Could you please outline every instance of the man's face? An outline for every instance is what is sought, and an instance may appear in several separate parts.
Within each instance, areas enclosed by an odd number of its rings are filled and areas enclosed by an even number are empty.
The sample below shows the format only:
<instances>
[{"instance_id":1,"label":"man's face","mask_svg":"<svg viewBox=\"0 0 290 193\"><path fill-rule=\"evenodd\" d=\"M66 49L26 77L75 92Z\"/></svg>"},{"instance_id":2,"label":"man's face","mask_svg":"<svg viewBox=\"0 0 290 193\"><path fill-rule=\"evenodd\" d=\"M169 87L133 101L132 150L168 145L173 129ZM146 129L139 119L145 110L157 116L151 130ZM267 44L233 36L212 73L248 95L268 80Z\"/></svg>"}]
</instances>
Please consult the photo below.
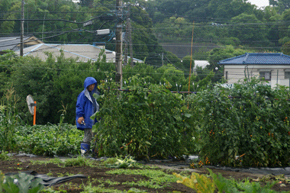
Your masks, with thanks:
<instances>
[{"instance_id":1,"label":"man's face","mask_svg":"<svg viewBox=\"0 0 290 193\"><path fill-rule=\"evenodd\" d=\"M93 91L93 90L95 86L95 84L92 84L87 87L88 91Z\"/></svg>"}]
</instances>

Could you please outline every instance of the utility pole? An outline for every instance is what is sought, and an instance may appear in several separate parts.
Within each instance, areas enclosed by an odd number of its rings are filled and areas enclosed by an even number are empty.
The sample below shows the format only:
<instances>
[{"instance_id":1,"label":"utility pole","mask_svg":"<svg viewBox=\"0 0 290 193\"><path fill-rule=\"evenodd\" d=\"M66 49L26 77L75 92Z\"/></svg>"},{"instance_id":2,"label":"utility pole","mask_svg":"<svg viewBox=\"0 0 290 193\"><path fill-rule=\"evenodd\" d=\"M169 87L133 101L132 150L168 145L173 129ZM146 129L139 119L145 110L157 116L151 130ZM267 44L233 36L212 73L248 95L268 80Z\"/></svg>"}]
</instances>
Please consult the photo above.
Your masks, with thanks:
<instances>
[{"instance_id":1,"label":"utility pole","mask_svg":"<svg viewBox=\"0 0 290 193\"><path fill-rule=\"evenodd\" d=\"M128 20L127 18L126 27L125 41L124 56L124 64L127 65L128 59L127 61L128 57Z\"/></svg>"},{"instance_id":2,"label":"utility pole","mask_svg":"<svg viewBox=\"0 0 290 193\"><path fill-rule=\"evenodd\" d=\"M128 61L128 43L129 31L129 27L130 17L129 19L130 15L130 5L128 5L127 17L126 26L125 42L125 46L124 51L125 52L124 55L124 64L127 65Z\"/></svg>"},{"instance_id":3,"label":"utility pole","mask_svg":"<svg viewBox=\"0 0 290 193\"><path fill-rule=\"evenodd\" d=\"M116 71L115 81L120 83L120 88L122 88L122 0L116 0L116 13L118 20L116 27L116 45L115 49L116 55L115 61Z\"/></svg>"},{"instance_id":4,"label":"utility pole","mask_svg":"<svg viewBox=\"0 0 290 193\"><path fill-rule=\"evenodd\" d=\"M130 64L132 68L133 66L133 55L132 44L132 40L131 31L132 33L131 29L132 31L130 19L129 17L129 35L128 33L129 37L129 42L130 56L131 59Z\"/></svg>"},{"instance_id":5,"label":"utility pole","mask_svg":"<svg viewBox=\"0 0 290 193\"><path fill-rule=\"evenodd\" d=\"M127 62L128 54L128 43L129 41L130 57L131 59L130 64L132 68L133 66L133 56L132 45L131 28L130 11L130 6L131 6L129 3L128 7L127 16L126 27L125 46L124 63L127 64L128 60Z\"/></svg>"},{"instance_id":6,"label":"utility pole","mask_svg":"<svg viewBox=\"0 0 290 193\"><path fill-rule=\"evenodd\" d=\"M22 16L21 17L21 35L20 39L21 43L20 48L20 56L23 56L24 43L23 39L24 33L24 0L22 0L21 9Z\"/></svg>"}]
</instances>

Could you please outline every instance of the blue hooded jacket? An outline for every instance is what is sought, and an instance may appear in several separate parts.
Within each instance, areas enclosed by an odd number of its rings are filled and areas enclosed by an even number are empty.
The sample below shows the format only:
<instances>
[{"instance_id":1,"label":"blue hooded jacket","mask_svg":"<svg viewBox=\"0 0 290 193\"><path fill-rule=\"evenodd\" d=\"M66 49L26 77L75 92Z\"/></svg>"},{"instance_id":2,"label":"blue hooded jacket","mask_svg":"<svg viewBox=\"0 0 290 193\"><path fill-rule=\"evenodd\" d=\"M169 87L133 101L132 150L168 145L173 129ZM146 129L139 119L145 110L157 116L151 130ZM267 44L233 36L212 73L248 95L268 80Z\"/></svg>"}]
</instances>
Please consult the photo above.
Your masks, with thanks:
<instances>
[{"instance_id":1,"label":"blue hooded jacket","mask_svg":"<svg viewBox=\"0 0 290 193\"><path fill-rule=\"evenodd\" d=\"M76 106L76 124L78 129L83 130L86 128L92 128L92 127L97 121L90 118L94 113L99 111L99 105L95 99L91 97L87 87L92 84L95 84L94 91L93 89L92 93L96 93L98 94L96 89L97 87L97 81L92 77L87 77L84 82L84 89L78 96ZM85 124L79 124L77 121L79 117L84 117L84 120ZM96 107L95 112L93 102L97 103L96 104Z\"/></svg>"}]
</instances>

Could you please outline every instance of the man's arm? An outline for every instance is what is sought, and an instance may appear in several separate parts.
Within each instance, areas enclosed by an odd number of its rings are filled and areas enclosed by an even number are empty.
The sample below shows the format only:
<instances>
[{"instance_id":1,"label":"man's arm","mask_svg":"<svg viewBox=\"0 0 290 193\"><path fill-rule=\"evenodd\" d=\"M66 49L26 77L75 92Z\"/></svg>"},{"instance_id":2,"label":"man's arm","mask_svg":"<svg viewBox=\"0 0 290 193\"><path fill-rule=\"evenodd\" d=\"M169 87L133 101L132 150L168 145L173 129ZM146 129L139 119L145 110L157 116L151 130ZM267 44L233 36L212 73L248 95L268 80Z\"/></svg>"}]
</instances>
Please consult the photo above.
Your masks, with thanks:
<instances>
[{"instance_id":1,"label":"man's arm","mask_svg":"<svg viewBox=\"0 0 290 193\"><path fill-rule=\"evenodd\" d=\"M85 108L84 110L85 100L84 95L82 92L78 97L76 105L76 115L78 118L77 122L81 125L84 120Z\"/></svg>"}]
</instances>

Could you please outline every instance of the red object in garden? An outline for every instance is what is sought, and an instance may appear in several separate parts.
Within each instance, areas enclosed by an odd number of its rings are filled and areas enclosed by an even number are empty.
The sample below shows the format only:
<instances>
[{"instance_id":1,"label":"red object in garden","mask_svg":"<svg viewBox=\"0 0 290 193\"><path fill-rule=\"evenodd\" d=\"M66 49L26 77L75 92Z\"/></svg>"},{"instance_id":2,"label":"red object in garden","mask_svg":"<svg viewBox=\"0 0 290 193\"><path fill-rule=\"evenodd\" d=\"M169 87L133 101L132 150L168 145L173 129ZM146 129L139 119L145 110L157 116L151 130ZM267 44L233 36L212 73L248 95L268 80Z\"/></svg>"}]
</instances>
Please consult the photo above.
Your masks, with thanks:
<instances>
[{"instance_id":1,"label":"red object in garden","mask_svg":"<svg viewBox=\"0 0 290 193\"><path fill-rule=\"evenodd\" d=\"M37 124L36 123L36 101L34 101L35 107L34 105L34 110L33 121L33 125Z\"/></svg>"}]
</instances>

